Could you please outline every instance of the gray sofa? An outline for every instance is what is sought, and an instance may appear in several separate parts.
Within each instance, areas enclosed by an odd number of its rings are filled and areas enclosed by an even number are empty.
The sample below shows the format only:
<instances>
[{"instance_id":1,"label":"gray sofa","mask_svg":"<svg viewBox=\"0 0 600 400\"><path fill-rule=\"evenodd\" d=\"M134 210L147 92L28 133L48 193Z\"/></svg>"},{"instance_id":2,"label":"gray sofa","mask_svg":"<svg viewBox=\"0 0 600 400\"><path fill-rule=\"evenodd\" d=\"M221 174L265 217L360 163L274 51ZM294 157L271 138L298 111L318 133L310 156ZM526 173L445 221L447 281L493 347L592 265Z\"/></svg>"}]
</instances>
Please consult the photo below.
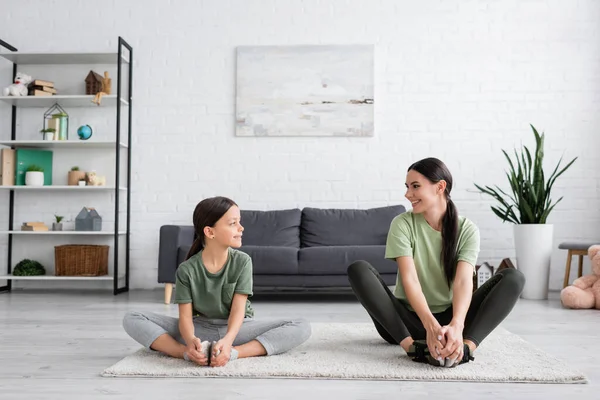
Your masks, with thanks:
<instances>
[{"instance_id":1,"label":"gray sofa","mask_svg":"<svg viewBox=\"0 0 600 400\"><path fill-rule=\"evenodd\" d=\"M397 267L394 261L384 259L385 245L389 226L394 217L406 211L402 205L365 209L324 209L312 208L264 211L241 210L241 222L244 227L242 250L253 259L253 283L255 292L265 291L274 292L287 291L348 288L347 267L356 260L365 260L371 263L380 273L385 283L391 286L395 284ZM158 283L165 283L165 302L169 304L177 267L184 259L194 239L193 226L165 225L160 228L160 241L158 275Z\"/></svg>"}]
</instances>

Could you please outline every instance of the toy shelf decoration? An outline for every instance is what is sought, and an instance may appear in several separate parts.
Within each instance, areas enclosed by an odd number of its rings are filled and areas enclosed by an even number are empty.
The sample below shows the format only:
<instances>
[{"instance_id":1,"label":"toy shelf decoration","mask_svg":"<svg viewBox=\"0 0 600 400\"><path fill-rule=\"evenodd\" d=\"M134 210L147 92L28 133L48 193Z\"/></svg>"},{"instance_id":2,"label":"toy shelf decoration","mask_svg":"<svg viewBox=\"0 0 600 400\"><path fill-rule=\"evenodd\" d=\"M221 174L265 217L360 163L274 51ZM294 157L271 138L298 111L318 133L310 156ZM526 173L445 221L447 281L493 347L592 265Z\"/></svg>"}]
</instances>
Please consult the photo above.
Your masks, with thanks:
<instances>
[{"instance_id":1,"label":"toy shelf decoration","mask_svg":"<svg viewBox=\"0 0 600 400\"><path fill-rule=\"evenodd\" d=\"M54 140L68 140L69 115L67 113L58 103L56 103L44 113L44 130L49 129L54 129Z\"/></svg>"}]
</instances>

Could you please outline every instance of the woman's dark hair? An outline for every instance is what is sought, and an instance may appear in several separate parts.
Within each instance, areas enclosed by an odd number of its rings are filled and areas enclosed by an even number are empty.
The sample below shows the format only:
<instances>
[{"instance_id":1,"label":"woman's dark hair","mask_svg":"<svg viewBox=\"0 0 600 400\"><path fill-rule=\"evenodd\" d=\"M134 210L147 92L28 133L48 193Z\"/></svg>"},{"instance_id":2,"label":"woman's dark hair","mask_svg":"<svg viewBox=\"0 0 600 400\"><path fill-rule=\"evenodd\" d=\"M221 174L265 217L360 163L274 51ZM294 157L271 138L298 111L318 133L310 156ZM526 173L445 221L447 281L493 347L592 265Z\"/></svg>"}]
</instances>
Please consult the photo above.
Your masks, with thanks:
<instances>
[{"instance_id":1,"label":"woman's dark hair","mask_svg":"<svg viewBox=\"0 0 600 400\"><path fill-rule=\"evenodd\" d=\"M194 231L194 241L185 259L188 259L202 250L205 245L205 236L203 230L205 226L213 227L222 216L233 206L238 206L235 202L228 198L219 196L217 197L207 198L198 203L194 211L193 217Z\"/></svg>"},{"instance_id":2,"label":"woman's dark hair","mask_svg":"<svg viewBox=\"0 0 600 400\"><path fill-rule=\"evenodd\" d=\"M442 180L446 181L445 195L447 202L447 209L442 220L442 262L447 281L449 286L454 279L456 271L457 248L458 238L458 212L450 196L453 181L451 173L443 162L436 158L426 158L412 164L407 171L413 170L423 175L432 183L436 183Z\"/></svg>"}]
</instances>

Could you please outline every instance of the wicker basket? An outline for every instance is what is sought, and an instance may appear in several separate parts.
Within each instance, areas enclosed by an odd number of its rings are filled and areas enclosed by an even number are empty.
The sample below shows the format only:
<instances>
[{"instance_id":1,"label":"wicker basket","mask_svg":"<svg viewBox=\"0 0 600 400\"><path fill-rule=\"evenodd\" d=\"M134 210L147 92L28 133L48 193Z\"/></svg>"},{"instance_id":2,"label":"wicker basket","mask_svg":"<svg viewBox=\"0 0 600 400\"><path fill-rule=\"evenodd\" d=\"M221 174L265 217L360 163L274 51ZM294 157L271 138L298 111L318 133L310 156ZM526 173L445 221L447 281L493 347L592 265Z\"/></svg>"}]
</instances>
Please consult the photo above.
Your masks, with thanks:
<instances>
[{"instance_id":1,"label":"wicker basket","mask_svg":"<svg viewBox=\"0 0 600 400\"><path fill-rule=\"evenodd\" d=\"M98 276L107 275L108 271L108 260L109 246L105 245L62 245L60 246L55 246L55 276Z\"/></svg>"}]
</instances>

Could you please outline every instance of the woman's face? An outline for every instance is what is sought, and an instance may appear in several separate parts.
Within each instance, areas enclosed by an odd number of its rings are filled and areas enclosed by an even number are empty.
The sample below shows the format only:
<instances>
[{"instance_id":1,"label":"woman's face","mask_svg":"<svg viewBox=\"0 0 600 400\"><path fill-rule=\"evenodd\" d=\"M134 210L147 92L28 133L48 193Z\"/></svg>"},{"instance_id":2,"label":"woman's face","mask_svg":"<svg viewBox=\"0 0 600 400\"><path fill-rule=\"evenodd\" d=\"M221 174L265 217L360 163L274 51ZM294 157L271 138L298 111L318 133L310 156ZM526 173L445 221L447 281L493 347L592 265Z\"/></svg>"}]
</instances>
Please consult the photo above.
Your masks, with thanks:
<instances>
[{"instance_id":1,"label":"woman's face","mask_svg":"<svg viewBox=\"0 0 600 400\"><path fill-rule=\"evenodd\" d=\"M241 217L239 207L233 205L217 222L214 227L210 228L214 237L208 236L208 240L215 241L221 245L235 248L239 248L242 244L242 233L244 229L241 223Z\"/></svg>"},{"instance_id":2,"label":"woman's face","mask_svg":"<svg viewBox=\"0 0 600 400\"><path fill-rule=\"evenodd\" d=\"M407 174L405 185L407 189L405 196L411 203L413 209L413 213L422 213L428 209L438 204L440 196L440 183L432 183L420 173L411 169Z\"/></svg>"}]
</instances>

